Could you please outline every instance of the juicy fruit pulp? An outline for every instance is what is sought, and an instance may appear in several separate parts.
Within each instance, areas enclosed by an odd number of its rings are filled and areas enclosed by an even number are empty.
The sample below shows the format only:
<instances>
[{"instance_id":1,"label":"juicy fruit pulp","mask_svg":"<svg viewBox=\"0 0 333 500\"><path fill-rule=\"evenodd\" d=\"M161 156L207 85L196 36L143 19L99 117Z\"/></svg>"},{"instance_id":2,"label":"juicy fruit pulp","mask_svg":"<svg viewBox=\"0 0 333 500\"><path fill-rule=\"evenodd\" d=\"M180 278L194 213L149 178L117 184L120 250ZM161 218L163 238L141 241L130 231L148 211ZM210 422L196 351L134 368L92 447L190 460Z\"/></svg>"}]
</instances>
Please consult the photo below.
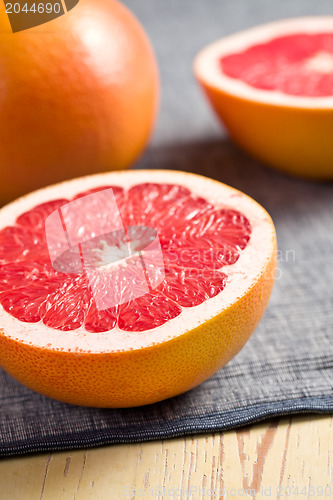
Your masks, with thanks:
<instances>
[{"instance_id":1,"label":"juicy fruit pulp","mask_svg":"<svg viewBox=\"0 0 333 500\"><path fill-rule=\"evenodd\" d=\"M90 332L103 332L118 328L125 331L145 331L162 325L181 314L183 308L192 308L221 293L227 284L228 266L236 263L251 238L251 224L243 214L235 210L216 207L203 198L195 195L185 187L173 184L141 183L126 189L119 186L104 186L80 193L76 198L102 190L112 188L124 226L150 226L157 230L163 255L165 276L161 284L141 297L105 310L97 310L87 276L83 274L72 274L56 271L52 266L48 252L45 230L45 219L71 200L59 199L41 204L18 216L15 225L3 228L0 233L0 303L9 314L23 322L34 323L41 322L48 327L59 330L75 330L81 327ZM89 220L89 214L82 213L82 226ZM124 281L124 287L132 285Z\"/></svg>"},{"instance_id":2,"label":"juicy fruit pulp","mask_svg":"<svg viewBox=\"0 0 333 500\"><path fill-rule=\"evenodd\" d=\"M230 77L241 80L249 85L258 89L282 92L289 95L312 97L324 97L333 96L333 33L320 33L314 34L297 33L274 38L267 42L253 45L243 51L226 55L220 58L220 63L223 73Z\"/></svg>"}]
</instances>

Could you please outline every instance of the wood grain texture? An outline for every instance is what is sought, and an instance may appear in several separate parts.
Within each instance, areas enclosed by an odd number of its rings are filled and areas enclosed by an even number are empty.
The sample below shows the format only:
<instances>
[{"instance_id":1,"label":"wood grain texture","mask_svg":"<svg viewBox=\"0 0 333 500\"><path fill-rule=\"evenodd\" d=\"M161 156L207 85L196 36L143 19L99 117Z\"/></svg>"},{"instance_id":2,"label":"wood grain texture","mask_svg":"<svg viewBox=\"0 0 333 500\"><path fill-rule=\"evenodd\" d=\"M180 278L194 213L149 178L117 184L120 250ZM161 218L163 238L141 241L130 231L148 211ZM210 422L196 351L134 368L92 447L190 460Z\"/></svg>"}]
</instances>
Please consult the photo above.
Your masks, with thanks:
<instances>
[{"instance_id":1,"label":"wood grain texture","mask_svg":"<svg viewBox=\"0 0 333 500\"><path fill-rule=\"evenodd\" d=\"M19 457L0 461L0 500L81 500L85 499L108 500L146 498L167 499L178 498L189 499L214 498L218 499L231 498L239 499L274 498L306 499L311 498L333 499L333 416L313 416L276 419L267 422L236 430L213 434L128 445L116 445L86 450Z\"/></svg>"}]
</instances>

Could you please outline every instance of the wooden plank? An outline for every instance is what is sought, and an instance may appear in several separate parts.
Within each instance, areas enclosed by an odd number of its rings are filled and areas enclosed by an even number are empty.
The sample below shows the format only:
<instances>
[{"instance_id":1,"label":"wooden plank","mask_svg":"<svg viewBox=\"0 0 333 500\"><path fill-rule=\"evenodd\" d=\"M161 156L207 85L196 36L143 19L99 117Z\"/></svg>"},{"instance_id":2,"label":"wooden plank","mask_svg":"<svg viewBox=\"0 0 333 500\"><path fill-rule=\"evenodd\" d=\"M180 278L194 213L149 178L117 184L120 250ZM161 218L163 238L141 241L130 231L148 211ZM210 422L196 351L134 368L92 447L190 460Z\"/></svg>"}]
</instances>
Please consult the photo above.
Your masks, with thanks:
<instances>
[{"instance_id":1,"label":"wooden plank","mask_svg":"<svg viewBox=\"0 0 333 500\"><path fill-rule=\"evenodd\" d=\"M0 500L26 500L79 500L92 499L103 500L145 498L199 498L279 498L304 499L321 497L325 499L333 499L333 416L312 416L277 419L237 430L214 434L127 445L116 445L85 450L28 456L0 460Z\"/></svg>"}]
</instances>

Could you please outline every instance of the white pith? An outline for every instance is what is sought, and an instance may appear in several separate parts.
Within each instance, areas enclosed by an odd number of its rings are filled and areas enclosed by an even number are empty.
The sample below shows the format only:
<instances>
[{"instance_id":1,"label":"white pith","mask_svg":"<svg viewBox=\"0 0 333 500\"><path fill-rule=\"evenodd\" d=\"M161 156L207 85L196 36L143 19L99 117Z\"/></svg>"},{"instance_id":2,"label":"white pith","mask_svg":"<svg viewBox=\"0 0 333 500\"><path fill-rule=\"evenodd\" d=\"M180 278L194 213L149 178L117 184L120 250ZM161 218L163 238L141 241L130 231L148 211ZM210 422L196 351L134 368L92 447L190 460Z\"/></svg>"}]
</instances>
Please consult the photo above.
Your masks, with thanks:
<instances>
[{"instance_id":1,"label":"white pith","mask_svg":"<svg viewBox=\"0 0 333 500\"><path fill-rule=\"evenodd\" d=\"M329 74L333 72L333 55L327 52L321 51L311 58L306 61L305 66L308 70L313 71L324 74Z\"/></svg>"},{"instance_id":2,"label":"white pith","mask_svg":"<svg viewBox=\"0 0 333 500\"><path fill-rule=\"evenodd\" d=\"M242 81L223 74L218 60L224 56L242 51L255 44L267 42L279 36L301 33L320 33L324 32L333 33L333 16L324 16L320 17L310 17L289 19L266 24L225 37L203 48L196 57L194 63L194 71L199 81L211 87L222 90L227 93L237 97L273 105L312 108L333 109L333 97L305 97L288 95L279 91L269 91L255 88ZM326 61L319 61L319 63L328 65L326 56Z\"/></svg>"},{"instance_id":3,"label":"white pith","mask_svg":"<svg viewBox=\"0 0 333 500\"><path fill-rule=\"evenodd\" d=\"M225 288L219 295L197 306L190 308L184 308L181 314L160 327L143 332L126 332L116 328L108 332L98 333L89 333L82 327L76 330L63 332L46 326L42 323L24 323L11 316L0 306L0 328L7 336L27 344L54 349L75 351L108 352L136 349L160 343L193 329L226 309L244 295L259 279L271 258L275 244L275 233L269 215L257 202L237 190L210 179L192 174L174 171L162 171L136 170L94 175L55 185L32 193L0 209L0 229L9 225L14 225L17 216L41 203L60 198L71 198L79 193L97 186L116 185L128 188L136 184L144 182L171 183L186 186L195 194L203 197L218 207L234 209L244 213L252 225L251 239L236 264L222 268L229 278Z\"/></svg>"}]
</instances>

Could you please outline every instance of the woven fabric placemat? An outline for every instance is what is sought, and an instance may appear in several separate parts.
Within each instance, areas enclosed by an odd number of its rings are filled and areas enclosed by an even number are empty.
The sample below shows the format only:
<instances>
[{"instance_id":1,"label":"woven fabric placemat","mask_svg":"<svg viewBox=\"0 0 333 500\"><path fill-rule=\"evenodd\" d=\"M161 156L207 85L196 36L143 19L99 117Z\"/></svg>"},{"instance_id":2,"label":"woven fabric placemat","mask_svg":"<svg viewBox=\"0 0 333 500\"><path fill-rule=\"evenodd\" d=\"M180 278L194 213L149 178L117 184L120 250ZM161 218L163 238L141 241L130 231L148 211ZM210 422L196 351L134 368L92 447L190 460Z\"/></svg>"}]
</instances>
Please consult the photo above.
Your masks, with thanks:
<instances>
[{"instance_id":1,"label":"woven fabric placemat","mask_svg":"<svg viewBox=\"0 0 333 500\"><path fill-rule=\"evenodd\" d=\"M269 211L276 225L279 247L277 280L267 312L256 331L244 348L230 363L202 385L185 394L154 405L131 409L110 410L79 407L59 403L26 389L0 369L0 456L32 452L79 448L111 443L144 441L202 432L229 429L274 416L301 413L327 413L333 411L333 184L305 181L289 177L264 167L247 157L225 139L194 82L191 70L192 57L200 46L227 32L276 17L276 2L252 0L250 12L247 0L199 2L183 1L144 0L138 5L132 1L127 4L135 10L148 29L155 45L160 64L164 94L159 122L152 146L139 163L138 168L164 168L191 171L214 178L240 189L253 197ZM299 12L279 12L279 17L298 14L307 14L312 1L293 2L299 5ZM332 3L326 2L326 14L333 11ZM325 0L319 7L325 9Z\"/></svg>"}]
</instances>

